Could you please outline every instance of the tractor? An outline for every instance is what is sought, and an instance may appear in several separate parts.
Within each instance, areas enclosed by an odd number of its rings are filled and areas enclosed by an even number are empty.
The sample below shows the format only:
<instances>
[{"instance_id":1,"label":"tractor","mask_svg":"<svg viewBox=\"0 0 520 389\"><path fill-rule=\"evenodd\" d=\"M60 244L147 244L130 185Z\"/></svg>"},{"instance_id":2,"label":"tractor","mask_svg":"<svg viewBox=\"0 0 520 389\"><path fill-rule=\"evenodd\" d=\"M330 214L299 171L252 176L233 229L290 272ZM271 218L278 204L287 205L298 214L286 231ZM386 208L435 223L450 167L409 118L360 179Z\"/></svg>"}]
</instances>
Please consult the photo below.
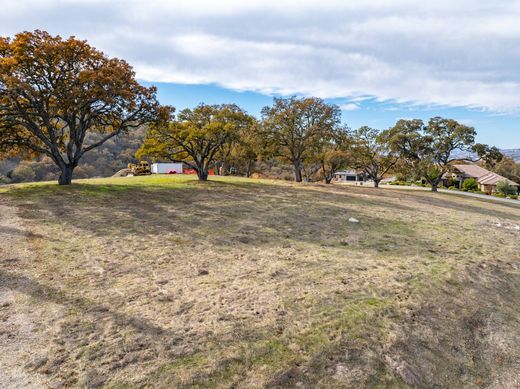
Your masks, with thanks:
<instances>
[{"instance_id":1,"label":"tractor","mask_svg":"<svg viewBox=\"0 0 520 389\"><path fill-rule=\"evenodd\" d=\"M136 176L147 175L152 175L150 165L147 161L140 161L139 163L135 164L128 164L129 174L130 175Z\"/></svg>"}]
</instances>

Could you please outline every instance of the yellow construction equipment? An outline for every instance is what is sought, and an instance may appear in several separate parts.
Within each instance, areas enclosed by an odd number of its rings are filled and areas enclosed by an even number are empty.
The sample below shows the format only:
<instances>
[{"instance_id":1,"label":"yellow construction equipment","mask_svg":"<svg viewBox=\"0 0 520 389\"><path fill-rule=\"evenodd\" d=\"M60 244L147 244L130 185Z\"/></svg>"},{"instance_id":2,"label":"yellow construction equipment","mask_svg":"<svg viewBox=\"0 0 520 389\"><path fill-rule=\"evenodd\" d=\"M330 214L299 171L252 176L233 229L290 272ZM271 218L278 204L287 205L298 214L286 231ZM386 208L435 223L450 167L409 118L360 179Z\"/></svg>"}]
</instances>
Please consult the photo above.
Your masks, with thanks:
<instances>
[{"instance_id":1,"label":"yellow construction equipment","mask_svg":"<svg viewBox=\"0 0 520 389\"><path fill-rule=\"evenodd\" d=\"M130 171L129 175L139 176L144 175L152 175L150 165L147 161L140 161L139 163L135 164L128 164L128 168Z\"/></svg>"}]
</instances>

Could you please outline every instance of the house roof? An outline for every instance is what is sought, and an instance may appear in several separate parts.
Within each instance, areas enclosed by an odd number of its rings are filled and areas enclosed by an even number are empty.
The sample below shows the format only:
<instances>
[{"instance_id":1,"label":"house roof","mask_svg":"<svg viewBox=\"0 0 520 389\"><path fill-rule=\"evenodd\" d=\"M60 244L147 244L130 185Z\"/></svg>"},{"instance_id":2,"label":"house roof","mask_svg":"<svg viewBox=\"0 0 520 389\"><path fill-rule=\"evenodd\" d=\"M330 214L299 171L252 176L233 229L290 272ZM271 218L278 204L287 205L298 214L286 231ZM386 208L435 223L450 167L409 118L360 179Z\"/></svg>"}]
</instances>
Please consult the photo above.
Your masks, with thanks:
<instances>
[{"instance_id":1,"label":"house roof","mask_svg":"<svg viewBox=\"0 0 520 389\"><path fill-rule=\"evenodd\" d=\"M477 179L490 173L492 173L490 171L477 165L463 164L452 165L457 170L462 173L465 178L475 178Z\"/></svg>"},{"instance_id":2,"label":"house roof","mask_svg":"<svg viewBox=\"0 0 520 389\"><path fill-rule=\"evenodd\" d=\"M478 183L482 184L483 185L495 185L499 182L502 181L506 181L510 183L508 184L514 185L518 185L518 184L506 178L495 173L490 172L490 173L483 176L478 179Z\"/></svg>"},{"instance_id":3,"label":"house roof","mask_svg":"<svg viewBox=\"0 0 520 389\"><path fill-rule=\"evenodd\" d=\"M501 181L508 181L512 185L520 185L500 175L499 175L477 165L465 164L458 164L453 166L456 170L463 174L464 178L475 178L479 184L486 185L495 185Z\"/></svg>"}]
</instances>

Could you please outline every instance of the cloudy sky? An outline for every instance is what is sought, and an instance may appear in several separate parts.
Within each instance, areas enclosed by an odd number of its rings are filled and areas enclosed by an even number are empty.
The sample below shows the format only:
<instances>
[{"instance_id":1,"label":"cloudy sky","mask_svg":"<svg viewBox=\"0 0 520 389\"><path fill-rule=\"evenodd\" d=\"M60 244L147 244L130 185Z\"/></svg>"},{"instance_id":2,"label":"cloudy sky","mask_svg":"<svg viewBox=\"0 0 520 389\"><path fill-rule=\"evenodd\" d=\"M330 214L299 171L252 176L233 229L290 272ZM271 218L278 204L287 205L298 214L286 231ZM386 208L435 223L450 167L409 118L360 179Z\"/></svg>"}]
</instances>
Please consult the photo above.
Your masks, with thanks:
<instances>
[{"instance_id":1,"label":"cloudy sky","mask_svg":"<svg viewBox=\"0 0 520 389\"><path fill-rule=\"evenodd\" d=\"M161 101L181 108L201 102L236 102L255 114L276 95L312 95L325 98L343 107L343 120L353 128L365 124L381 128L388 127L400 118L426 118L437 115L448 116L474 126L479 132L481 141L504 147L520 147L520 1L438 0L434 2L415 0L299 0L195 0L183 1L151 0L118 1L92 0L0 0L0 34L6 36L25 30L43 29L64 36L74 35L88 41L111 56L125 58L133 65L141 82L159 85Z\"/></svg>"}]
</instances>

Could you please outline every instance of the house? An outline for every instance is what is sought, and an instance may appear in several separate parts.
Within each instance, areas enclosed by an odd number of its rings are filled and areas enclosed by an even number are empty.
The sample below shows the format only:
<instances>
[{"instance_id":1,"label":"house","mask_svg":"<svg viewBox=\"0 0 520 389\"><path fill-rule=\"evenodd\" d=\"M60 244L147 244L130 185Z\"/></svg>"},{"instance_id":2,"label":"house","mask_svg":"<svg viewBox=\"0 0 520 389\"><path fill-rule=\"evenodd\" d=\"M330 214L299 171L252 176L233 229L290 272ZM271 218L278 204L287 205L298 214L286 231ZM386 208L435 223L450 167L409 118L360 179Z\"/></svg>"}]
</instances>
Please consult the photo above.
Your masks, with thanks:
<instances>
[{"instance_id":1,"label":"house","mask_svg":"<svg viewBox=\"0 0 520 389\"><path fill-rule=\"evenodd\" d=\"M360 173L356 171L350 170L346 170L344 171L338 171L334 173L334 181L337 182L344 182L359 183L361 184L367 182L367 178L365 174L364 173Z\"/></svg>"},{"instance_id":2,"label":"house","mask_svg":"<svg viewBox=\"0 0 520 389\"><path fill-rule=\"evenodd\" d=\"M508 181L511 185L518 186L520 185L504 177L490 171L480 166L471 164L456 164L452 166L452 172L445 177L445 181L451 179L457 182L460 189L464 181L471 178L475 179L479 186L479 190L490 194L496 191L496 184L501 181Z\"/></svg>"}]
</instances>

